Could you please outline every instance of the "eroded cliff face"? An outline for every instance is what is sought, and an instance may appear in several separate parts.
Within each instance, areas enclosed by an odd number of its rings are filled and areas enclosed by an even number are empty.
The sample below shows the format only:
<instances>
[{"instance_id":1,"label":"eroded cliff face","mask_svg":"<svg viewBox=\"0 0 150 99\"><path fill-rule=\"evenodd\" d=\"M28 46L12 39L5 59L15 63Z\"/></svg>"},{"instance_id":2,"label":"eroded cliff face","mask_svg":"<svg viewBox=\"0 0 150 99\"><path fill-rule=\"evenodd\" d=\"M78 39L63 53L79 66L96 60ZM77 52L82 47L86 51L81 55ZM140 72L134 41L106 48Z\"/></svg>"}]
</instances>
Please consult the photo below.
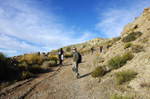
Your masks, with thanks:
<instances>
[{"instance_id":1,"label":"eroded cliff face","mask_svg":"<svg viewBox=\"0 0 150 99\"><path fill-rule=\"evenodd\" d=\"M142 15L140 17L136 18L135 19L133 22L126 25L121 33L121 37L123 37L132 32L136 32L139 31L143 33L148 33L148 32L150 29L150 7L146 8L145 8Z\"/></svg>"}]
</instances>

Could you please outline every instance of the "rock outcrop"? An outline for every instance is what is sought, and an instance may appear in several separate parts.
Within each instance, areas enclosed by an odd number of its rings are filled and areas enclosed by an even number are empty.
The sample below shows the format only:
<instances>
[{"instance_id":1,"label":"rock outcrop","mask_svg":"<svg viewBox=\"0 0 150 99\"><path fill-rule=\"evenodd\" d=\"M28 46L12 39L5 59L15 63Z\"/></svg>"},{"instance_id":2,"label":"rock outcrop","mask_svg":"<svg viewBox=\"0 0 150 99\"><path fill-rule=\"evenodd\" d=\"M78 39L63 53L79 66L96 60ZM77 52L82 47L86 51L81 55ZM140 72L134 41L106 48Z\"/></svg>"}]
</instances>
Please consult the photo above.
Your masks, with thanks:
<instances>
[{"instance_id":1,"label":"rock outcrop","mask_svg":"<svg viewBox=\"0 0 150 99\"><path fill-rule=\"evenodd\" d=\"M136 18L133 22L126 25L121 33L121 37L123 37L132 32L137 32L138 31L143 33L147 33L148 31L149 29L150 31L150 7L146 8L145 8L142 15L138 18Z\"/></svg>"}]
</instances>

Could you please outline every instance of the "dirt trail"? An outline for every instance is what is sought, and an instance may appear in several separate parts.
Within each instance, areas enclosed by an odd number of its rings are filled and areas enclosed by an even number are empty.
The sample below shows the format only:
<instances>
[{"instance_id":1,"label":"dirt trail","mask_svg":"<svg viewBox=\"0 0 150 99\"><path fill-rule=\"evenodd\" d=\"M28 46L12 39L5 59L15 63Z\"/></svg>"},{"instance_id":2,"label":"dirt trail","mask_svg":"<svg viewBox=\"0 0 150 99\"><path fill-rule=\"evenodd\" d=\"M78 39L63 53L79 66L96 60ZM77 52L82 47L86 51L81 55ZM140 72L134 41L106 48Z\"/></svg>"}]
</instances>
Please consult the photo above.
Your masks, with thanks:
<instances>
[{"instance_id":1,"label":"dirt trail","mask_svg":"<svg viewBox=\"0 0 150 99\"><path fill-rule=\"evenodd\" d=\"M79 67L80 79L76 79L75 76L75 75L72 70L72 59L66 59L64 62L64 66L60 67L54 67L53 70L55 71L42 74L40 75L36 78L31 79L25 82L26 81L20 83L16 85L18 87L15 87L7 89L1 93L1 98L4 99L8 98L13 99L23 98L28 99L107 99L107 97L109 97L110 92L106 92L106 90L110 91L111 85L107 84L107 86L106 87L106 82L102 83L97 83L99 82L90 76L92 75L90 75L92 71L95 67L92 64L93 58L96 57L97 52L93 54L92 56L90 52L88 55L83 56L82 63L79 64ZM110 79L108 83L110 83L111 80ZM98 86L102 86L103 87L98 87Z\"/></svg>"}]
</instances>

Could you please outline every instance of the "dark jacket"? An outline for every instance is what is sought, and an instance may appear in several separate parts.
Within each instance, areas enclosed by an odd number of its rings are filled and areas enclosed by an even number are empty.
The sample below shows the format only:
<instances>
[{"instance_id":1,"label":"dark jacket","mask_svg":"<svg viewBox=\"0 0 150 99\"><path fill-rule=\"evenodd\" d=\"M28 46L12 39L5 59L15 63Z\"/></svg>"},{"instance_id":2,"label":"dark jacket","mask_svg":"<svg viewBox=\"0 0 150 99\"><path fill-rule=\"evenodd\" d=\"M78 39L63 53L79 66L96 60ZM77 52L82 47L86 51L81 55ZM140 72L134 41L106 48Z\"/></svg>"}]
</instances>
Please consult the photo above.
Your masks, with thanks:
<instances>
[{"instance_id":1,"label":"dark jacket","mask_svg":"<svg viewBox=\"0 0 150 99\"><path fill-rule=\"evenodd\" d=\"M76 56L74 51L73 53L73 62L77 62L79 58L79 53L77 52Z\"/></svg>"}]
</instances>

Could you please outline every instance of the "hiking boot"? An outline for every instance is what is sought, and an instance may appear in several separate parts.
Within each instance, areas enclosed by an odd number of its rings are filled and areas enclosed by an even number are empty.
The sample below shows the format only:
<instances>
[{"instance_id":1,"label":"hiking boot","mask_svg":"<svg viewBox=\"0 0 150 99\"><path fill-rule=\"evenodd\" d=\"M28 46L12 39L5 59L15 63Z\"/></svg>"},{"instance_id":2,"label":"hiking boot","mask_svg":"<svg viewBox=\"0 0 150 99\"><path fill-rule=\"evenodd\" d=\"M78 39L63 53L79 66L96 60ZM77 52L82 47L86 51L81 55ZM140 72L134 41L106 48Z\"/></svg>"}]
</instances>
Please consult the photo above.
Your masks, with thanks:
<instances>
[{"instance_id":1,"label":"hiking boot","mask_svg":"<svg viewBox=\"0 0 150 99\"><path fill-rule=\"evenodd\" d=\"M80 74L78 72L76 75L77 80L78 79L80 78Z\"/></svg>"}]
</instances>

